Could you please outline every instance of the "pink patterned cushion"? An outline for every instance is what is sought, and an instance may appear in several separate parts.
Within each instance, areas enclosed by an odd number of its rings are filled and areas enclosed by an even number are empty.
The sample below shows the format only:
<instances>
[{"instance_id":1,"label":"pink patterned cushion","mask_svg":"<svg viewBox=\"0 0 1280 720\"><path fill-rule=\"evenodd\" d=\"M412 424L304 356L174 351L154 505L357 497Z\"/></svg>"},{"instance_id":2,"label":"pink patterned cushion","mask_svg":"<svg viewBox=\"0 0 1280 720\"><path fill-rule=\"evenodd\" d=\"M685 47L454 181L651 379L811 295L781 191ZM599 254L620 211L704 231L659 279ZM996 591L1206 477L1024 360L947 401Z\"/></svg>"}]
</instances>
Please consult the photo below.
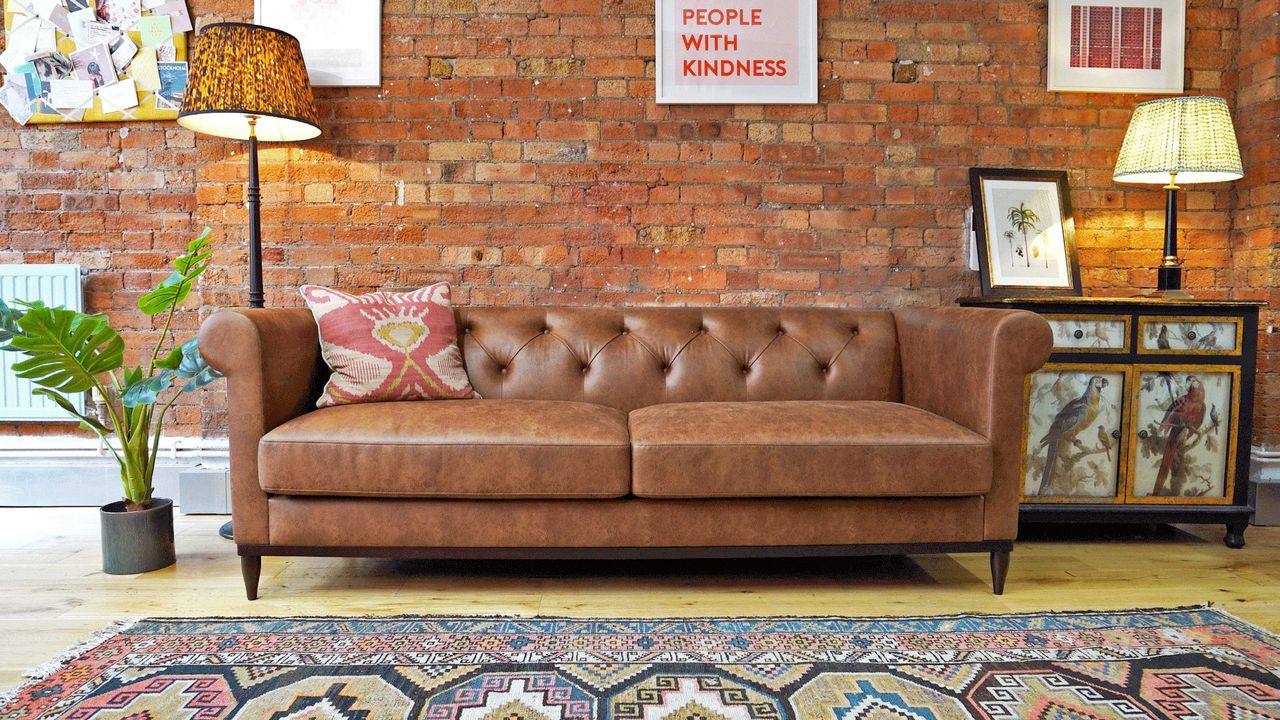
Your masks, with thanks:
<instances>
[{"instance_id":1,"label":"pink patterned cushion","mask_svg":"<svg viewBox=\"0 0 1280 720\"><path fill-rule=\"evenodd\" d=\"M450 299L450 285L443 283L404 293L376 292L357 296L310 284L299 289L317 321L323 358L333 372L316 407L383 401L468 398L475 394L463 366Z\"/></svg>"}]
</instances>

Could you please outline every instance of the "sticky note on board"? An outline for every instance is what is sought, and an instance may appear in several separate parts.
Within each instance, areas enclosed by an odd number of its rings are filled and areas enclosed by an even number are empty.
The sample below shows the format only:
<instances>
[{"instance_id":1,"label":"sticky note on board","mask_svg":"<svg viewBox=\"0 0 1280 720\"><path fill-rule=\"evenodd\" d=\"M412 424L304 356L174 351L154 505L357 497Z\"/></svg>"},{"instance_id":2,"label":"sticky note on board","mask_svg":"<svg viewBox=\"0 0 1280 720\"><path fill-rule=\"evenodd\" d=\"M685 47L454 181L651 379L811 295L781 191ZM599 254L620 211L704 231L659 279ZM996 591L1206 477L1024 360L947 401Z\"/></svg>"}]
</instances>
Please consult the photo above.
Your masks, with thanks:
<instances>
[{"instance_id":1,"label":"sticky note on board","mask_svg":"<svg viewBox=\"0 0 1280 720\"><path fill-rule=\"evenodd\" d=\"M116 83L99 89L99 97L104 113L118 112L135 107L139 104L136 84L133 78L126 78Z\"/></svg>"},{"instance_id":2,"label":"sticky note on board","mask_svg":"<svg viewBox=\"0 0 1280 720\"><path fill-rule=\"evenodd\" d=\"M130 73L139 88L146 91L155 92L160 89L160 77L154 48L144 47L138 51L131 65Z\"/></svg>"},{"instance_id":3,"label":"sticky note on board","mask_svg":"<svg viewBox=\"0 0 1280 720\"><path fill-rule=\"evenodd\" d=\"M139 30L143 47L154 47L167 41L173 35L170 17L166 15L150 15L141 17L139 21Z\"/></svg>"},{"instance_id":4,"label":"sticky note on board","mask_svg":"<svg viewBox=\"0 0 1280 720\"><path fill-rule=\"evenodd\" d=\"M185 0L172 0L154 8L153 12L157 15L168 16L171 20L171 33L183 33L191 31L193 27L187 5Z\"/></svg>"},{"instance_id":5,"label":"sticky note on board","mask_svg":"<svg viewBox=\"0 0 1280 720\"><path fill-rule=\"evenodd\" d=\"M60 109L68 109L83 108L92 104L94 92L93 82L86 80L59 79L50 81L49 103L54 107Z\"/></svg>"}]
</instances>

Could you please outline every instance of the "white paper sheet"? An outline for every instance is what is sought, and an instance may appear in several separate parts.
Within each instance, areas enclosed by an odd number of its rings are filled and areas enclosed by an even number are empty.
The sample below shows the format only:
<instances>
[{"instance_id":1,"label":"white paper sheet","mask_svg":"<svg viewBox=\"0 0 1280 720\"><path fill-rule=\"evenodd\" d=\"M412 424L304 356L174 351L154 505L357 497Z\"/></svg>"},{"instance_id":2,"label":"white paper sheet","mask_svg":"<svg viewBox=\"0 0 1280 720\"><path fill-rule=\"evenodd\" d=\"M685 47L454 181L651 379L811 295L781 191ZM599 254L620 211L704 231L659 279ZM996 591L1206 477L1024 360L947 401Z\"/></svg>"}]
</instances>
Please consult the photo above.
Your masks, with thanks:
<instances>
[{"instance_id":1,"label":"white paper sheet","mask_svg":"<svg viewBox=\"0 0 1280 720\"><path fill-rule=\"evenodd\" d=\"M97 18L95 12L91 7L68 14L71 30L71 36L79 46L89 45L93 44L86 26L90 23L97 23Z\"/></svg>"},{"instance_id":2,"label":"white paper sheet","mask_svg":"<svg viewBox=\"0 0 1280 720\"><path fill-rule=\"evenodd\" d=\"M99 94L103 112L116 112L135 107L139 104L136 84L132 78L125 78L117 83L100 89Z\"/></svg>"},{"instance_id":3,"label":"white paper sheet","mask_svg":"<svg viewBox=\"0 0 1280 720\"><path fill-rule=\"evenodd\" d=\"M92 104L94 92L93 82L85 80L62 79L50 81L50 90L49 101L52 106L59 109L87 108Z\"/></svg>"},{"instance_id":4,"label":"white paper sheet","mask_svg":"<svg viewBox=\"0 0 1280 720\"><path fill-rule=\"evenodd\" d=\"M116 68L117 72L124 72L131 64L138 50L137 46L126 33L109 45L112 49L112 61Z\"/></svg>"}]
</instances>

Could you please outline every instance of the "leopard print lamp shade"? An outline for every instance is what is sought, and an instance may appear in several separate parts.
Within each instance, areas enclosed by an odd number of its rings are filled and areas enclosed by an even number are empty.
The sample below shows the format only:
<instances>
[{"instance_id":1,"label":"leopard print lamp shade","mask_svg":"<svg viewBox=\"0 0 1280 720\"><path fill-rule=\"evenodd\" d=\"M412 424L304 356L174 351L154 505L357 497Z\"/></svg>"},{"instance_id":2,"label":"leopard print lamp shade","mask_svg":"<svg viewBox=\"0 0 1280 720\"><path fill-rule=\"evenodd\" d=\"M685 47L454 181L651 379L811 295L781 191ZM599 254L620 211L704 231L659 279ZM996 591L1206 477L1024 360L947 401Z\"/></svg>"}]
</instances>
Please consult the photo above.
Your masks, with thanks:
<instances>
[{"instance_id":1,"label":"leopard print lamp shade","mask_svg":"<svg viewBox=\"0 0 1280 720\"><path fill-rule=\"evenodd\" d=\"M204 27L195 40L187 87L178 119L180 125L199 133L234 139L249 139L251 127L250 117L256 118L256 137L263 141L299 141L314 138L320 134L310 83L299 43L295 37L278 29L244 23L215 23Z\"/></svg>"}]
</instances>

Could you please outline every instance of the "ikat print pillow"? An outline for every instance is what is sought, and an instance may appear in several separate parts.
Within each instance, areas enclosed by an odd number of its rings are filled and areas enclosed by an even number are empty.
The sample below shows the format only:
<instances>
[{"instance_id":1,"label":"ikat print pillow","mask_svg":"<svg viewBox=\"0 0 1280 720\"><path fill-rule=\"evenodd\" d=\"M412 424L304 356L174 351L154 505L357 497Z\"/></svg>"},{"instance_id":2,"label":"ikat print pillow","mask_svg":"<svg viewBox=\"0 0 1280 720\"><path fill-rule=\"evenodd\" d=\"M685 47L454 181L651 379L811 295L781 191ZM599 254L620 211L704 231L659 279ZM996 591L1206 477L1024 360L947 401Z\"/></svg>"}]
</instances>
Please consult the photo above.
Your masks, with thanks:
<instances>
[{"instance_id":1,"label":"ikat print pillow","mask_svg":"<svg viewBox=\"0 0 1280 720\"><path fill-rule=\"evenodd\" d=\"M317 323L323 358L332 372L316 407L384 401L473 398L474 391L466 375L458 342L448 283L443 282L409 292L376 292L357 296L312 284L299 288Z\"/></svg>"}]
</instances>

